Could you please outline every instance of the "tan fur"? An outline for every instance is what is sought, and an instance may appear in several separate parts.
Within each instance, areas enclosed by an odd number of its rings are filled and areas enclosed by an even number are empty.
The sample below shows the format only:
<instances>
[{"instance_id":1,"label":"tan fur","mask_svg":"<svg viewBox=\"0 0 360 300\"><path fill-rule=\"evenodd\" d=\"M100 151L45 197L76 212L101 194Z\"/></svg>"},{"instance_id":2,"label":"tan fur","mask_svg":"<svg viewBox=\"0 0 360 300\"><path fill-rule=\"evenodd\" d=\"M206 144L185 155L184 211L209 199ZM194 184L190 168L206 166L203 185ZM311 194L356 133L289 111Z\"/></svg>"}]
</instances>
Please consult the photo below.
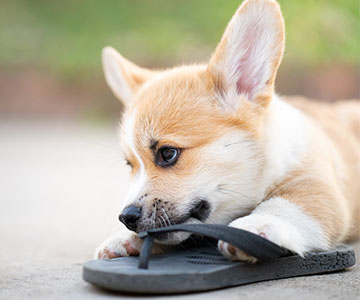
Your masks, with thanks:
<instances>
[{"instance_id":1,"label":"tan fur","mask_svg":"<svg viewBox=\"0 0 360 300\"><path fill-rule=\"evenodd\" d=\"M246 131L255 138L259 133L259 122L261 122L263 109L247 101L244 101L237 114L232 116L224 112L215 101L215 90L211 81L211 77L204 66L178 67L155 77L140 90L133 104L124 114L124 120L136 111L135 135L134 140L151 182L148 192L159 197L172 198L174 202L182 201L181 197L188 188L189 175L198 173L198 168L202 168L202 163L199 159L207 145L223 136L230 129L235 128ZM172 145L182 149L181 159L170 171L155 165L153 152L150 147L153 140L159 141L155 151L164 145ZM126 157L133 166L132 174L138 173L139 164L125 143L123 148ZM174 182L178 183L169 188L168 184Z\"/></svg>"},{"instance_id":2,"label":"tan fur","mask_svg":"<svg viewBox=\"0 0 360 300\"><path fill-rule=\"evenodd\" d=\"M360 205L359 197L360 193L360 103L356 101L333 104L325 104L303 99L288 98L288 102L306 113L313 121L313 144L301 167L295 170L285 179L269 191L267 197L282 196L299 205L323 225L327 232L330 243L335 243L349 238L353 238L359 234ZM163 186L161 178L165 173L169 181L180 181L190 173L196 172L197 158L196 148L201 147L220 137L231 126L247 131L255 138L259 138L264 111L258 107L255 111L253 105L245 100L236 115L230 117L222 112L211 96L214 91L208 81L209 77L202 66L191 66L172 70L156 78L146 90L138 95L138 115L136 127L139 135L136 139L139 150L148 148L151 139L162 140L158 147L167 144L185 148L180 165L176 166L171 174L166 170L154 166L151 150L141 152L147 171L154 178L153 187ZM143 134L148 128L156 128L152 136L145 138ZM136 167L136 160L129 159ZM191 154L187 155L190 149L194 149Z\"/></svg>"},{"instance_id":3,"label":"tan fur","mask_svg":"<svg viewBox=\"0 0 360 300\"><path fill-rule=\"evenodd\" d=\"M242 188L251 194L251 198L241 192L221 202L217 197L216 210L206 221L228 223L249 213L262 202L280 197L295 204L302 209L296 214L307 221L304 215L312 217L308 224L316 222L314 232L326 241L318 246L324 248L359 236L360 226L360 102L356 101L328 104L318 103L302 98L286 98L288 103L300 110L302 114L288 107L274 105L274 82L284 49L284 24L279 5L273 0L248 0L243 3L229 24L222 39L208 65L183 66L160 72L154 72L138 67L126 60L111 49L107 52L119 65L121 77L131 92L123 87L111 86L116 95L132 95L131 101L127 102L123 118L122 140L125 157L133 165L132 173L135 180L142 171L146 182L131 197L132 204L140 201L147 218L151 218L152 207L162 199L169 209L186 215L189 211L193 198L206 194L207 188L204 184L215 186L218 179L210 176L209 182L201 180L210 172L224 176L248 169L252 181ZM272 31L263 35L266 42L270 39L272 45L255 56L270 57L263 61L260 70L260 87L254 95L234 89L234 78L228 76L229 64L226 57L232 54L234 26L243 17L251 33L253 26L251 16L257 13L264 18L259 35L270 26ZM305 136L298 137L304 140L305 150L284 167L284 172L280 169L272 182L265 177L270 167L278 167L270 162L274 149L268 139L280 137L269 131L269 121L274 122L274 109L283 110L291 117L301 115L300 120L290 120L304 127ZM236 163L221 157L222 151L216 143L224 137L234 134L246 149L244 159L237 154ZM182 155L172 168L163 168L154 162L156 152L162 146L172 146L180 149ZM239 199L253 201L246 207L234 203ZM317 244L301 245L305 251L317 249ZM104 69L109 80L118 73ZM251 73L252 68L245 68L245 72ZM244 67L244 61L240 61L240 67ZM292 142L292 136L284 135ZM216 162L208 161L211 156ZM281 142L287 146L287 139ZM213 187L211 193L218 191ZM235 148L241 153L242 148ZM294 152L298 149L288 148ZM231 177L233 181L239 178ZM241 212L233 211L239 208Z\"/></svg>"},{"instance_id":4,"label":"tan fur","mask_svg":"<svg viewBox=\"0 0 360 300\"><path fill-rule=\"evenodd\" d=\"M313 145L301 167L295 170L285 179L269 191L267 197L282 196L299 205L322 224L326 230L331 244L359 234L360 202L360 102L350 102L328 105L302 99L291 99L287 101L305 112L314 122L314 130ZM158 146L165 144L177 146L185 149L181 162L175 169L172 176L168 172L154 166L152 155L149 150L142 157L151 176L160 180L154 180L154 186L162 186L161 177L165 173L173 180L181 181L184 176L196 171L197 155L195 150L188 156L187 151L203 146L220 137L228 127L233 126L249 132L254 137L258 138L261 131L264 111L248 101L243 101L236 114L231 117L220 110L215 99L215 93L224 84L221 76L215 76L211 68L206 72L203 65L173 69L155 78L137 97L138 114L137 123L138 132L137 143L139 150L149 146L150 138L163 141ZM214 62L223 60L223 53L227 40L225 33L209 65L214 66ZM273 90L273 83L280 58L274 62L274 74L269 80L270 90ZM272 98L266 94L257 98L259 103L268 103ZM156 129L152 137L144 138L143 133L147 131L147 127Z\"/></svg>"},{"instance_id":5,"label":"tan fur","mask_svg":"<svg viewBox=\"0 0 360 300\"><path fill-rule=\"evenodd\" d=\"M301 167L296 170L287 178L269 191L268 197L283 196L304 208L306 212L315 217L326 229L331 244L344 240L358 238L360 234L360 126L360 101L339 102L335 104L328 104L316 102L303 98L289 98L288 102L300 109L313 120L313 144Z\"/></svg>"}]
</instances>

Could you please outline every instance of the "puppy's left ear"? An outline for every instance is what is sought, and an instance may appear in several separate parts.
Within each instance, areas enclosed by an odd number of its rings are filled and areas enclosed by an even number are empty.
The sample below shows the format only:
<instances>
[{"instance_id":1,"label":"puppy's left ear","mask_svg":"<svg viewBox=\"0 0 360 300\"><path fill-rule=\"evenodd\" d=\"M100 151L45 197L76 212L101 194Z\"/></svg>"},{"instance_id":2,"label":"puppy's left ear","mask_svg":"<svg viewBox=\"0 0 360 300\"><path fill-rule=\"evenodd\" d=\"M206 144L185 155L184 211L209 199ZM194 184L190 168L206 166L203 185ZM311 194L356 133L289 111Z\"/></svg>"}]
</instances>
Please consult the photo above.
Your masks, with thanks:
<instances>
[{"instance_id":1,"label":"puppy's left ear","mask_svg":"<svg viewBox=\"0 0 360 300\"><path fill-rule=\"evenodd\" d=\"M235 110L244 97L251 101L266 105L271 99L276 73L282 58L284 47L284 23L280 8L276 1L272 0L246 0L242 4L233 17L227 27L223 37L209 63L208 70L217 90L217 94L220 102L228 109Z\"/></svg>"},{"instance_id":2,"label":"puppy's left ear","mask_svg":"<svg viewBox=\"0 0 360 300\"><path fill-rule=\"evenodd\" d=\"M102 52L102 59L104 72L106 80L109 86L117 98L126 106L130 104L139 88L148 80L156 74L156 71L151 71L147 69L139 67L125 58L112 47L105 47Z\"/></svg>"}]
</instances>

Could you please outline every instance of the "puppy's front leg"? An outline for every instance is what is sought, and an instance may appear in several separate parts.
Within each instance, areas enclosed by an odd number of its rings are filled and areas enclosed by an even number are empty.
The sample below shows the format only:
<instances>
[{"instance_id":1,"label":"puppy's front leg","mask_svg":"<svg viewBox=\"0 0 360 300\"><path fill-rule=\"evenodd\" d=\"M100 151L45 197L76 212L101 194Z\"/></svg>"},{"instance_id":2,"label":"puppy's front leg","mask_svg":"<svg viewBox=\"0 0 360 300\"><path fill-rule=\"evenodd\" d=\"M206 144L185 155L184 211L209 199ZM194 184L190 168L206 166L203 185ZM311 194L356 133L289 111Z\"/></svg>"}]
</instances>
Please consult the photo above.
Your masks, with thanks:
<instances>
[{"instance_id":1,"label":"puppy's front leg","mask_svg":"<svg viewBox=\"0 0 360 300\"><path fill-rule=\"evenodd\" d=\"M229 226L246 230L259 235L267 239L300 255L304 255L307 252L314 250L324 250L329 248L327 237L319 223L314 219L308 215L297 205L283 198L277 197L263 202L248 216L237 219L230 223ZM248 255L242 251L231 245L220 240L218 246L221 252L227 257L232 260L256 262L255 258Z\"/></svg>"},{"instance_id":2,"label":"puppy's front leg","mask_svg":"<svg viewBox=\"0 0 360 300\"><path fill-rule=\"evenodd\" d=\"M139 256L142 245L142 241L137 234L133 232L126 229L122 229L111 236L107 239L96 249L95 254L95 259L110 259L119 257L130 256ZM161 246L154 244L152 251L153 255L154 254L162 252L161 250Z\"/></svg>"}]
</instances>

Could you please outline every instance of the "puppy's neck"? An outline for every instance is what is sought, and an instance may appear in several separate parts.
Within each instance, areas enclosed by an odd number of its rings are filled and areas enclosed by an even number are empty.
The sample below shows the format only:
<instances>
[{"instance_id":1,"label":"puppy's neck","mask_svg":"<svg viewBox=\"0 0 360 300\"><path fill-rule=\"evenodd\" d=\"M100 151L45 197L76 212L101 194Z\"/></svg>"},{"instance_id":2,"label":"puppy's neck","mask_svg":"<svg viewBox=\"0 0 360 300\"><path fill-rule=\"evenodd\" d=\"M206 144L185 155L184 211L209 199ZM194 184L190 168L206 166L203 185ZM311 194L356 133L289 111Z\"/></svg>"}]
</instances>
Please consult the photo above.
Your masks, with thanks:
<instances>
[{"instance_id":1,"label":"puppy's neck","mask_svg":"<svg viewBox=\"0 0 360 300\"><path fill-rule=\"evenodd\" d=\"M285 102L278 96L275 93L269 108L269 112L265 121L264 135L265 141L264 141L267 164L265 172L265 190L274 184L285 177L288 173L301 164L303 158L309 143L309 138L306 119L302 112Z\"/></svg>"}]
</instances>

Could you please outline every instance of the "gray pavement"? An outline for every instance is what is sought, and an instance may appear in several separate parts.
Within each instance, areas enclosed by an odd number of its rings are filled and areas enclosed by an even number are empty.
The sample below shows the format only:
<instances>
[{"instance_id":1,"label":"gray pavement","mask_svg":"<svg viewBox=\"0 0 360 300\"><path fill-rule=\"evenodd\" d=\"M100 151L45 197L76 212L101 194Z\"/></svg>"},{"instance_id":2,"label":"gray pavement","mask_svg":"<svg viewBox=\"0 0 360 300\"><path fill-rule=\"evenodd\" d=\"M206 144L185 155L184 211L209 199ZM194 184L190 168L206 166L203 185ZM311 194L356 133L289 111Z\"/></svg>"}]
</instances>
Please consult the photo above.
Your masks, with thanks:
<instances>
[{"instance_id":1,"label":"gray pavement","mask_svg":"<svg viewBox=\"0 0 360 300\"><path fill-rule=\"evenodd\" d=\"M19 122L1 120L0 125L0 299L141 299L136 296L108 293L90 286L81 279L81 270L83 262L92 258L95 247L118 227L117 218L126 189L128 180L126 167L121 160L115 128L86 126L63 121ZM360 268L358 264L350 270L329 275L304 277L259 283L211 292L176 296L150 297L145 298L203 299L360 299ZM355 244L358 259L360 256L360 243Z\"/></svg>"}]
</instances>

